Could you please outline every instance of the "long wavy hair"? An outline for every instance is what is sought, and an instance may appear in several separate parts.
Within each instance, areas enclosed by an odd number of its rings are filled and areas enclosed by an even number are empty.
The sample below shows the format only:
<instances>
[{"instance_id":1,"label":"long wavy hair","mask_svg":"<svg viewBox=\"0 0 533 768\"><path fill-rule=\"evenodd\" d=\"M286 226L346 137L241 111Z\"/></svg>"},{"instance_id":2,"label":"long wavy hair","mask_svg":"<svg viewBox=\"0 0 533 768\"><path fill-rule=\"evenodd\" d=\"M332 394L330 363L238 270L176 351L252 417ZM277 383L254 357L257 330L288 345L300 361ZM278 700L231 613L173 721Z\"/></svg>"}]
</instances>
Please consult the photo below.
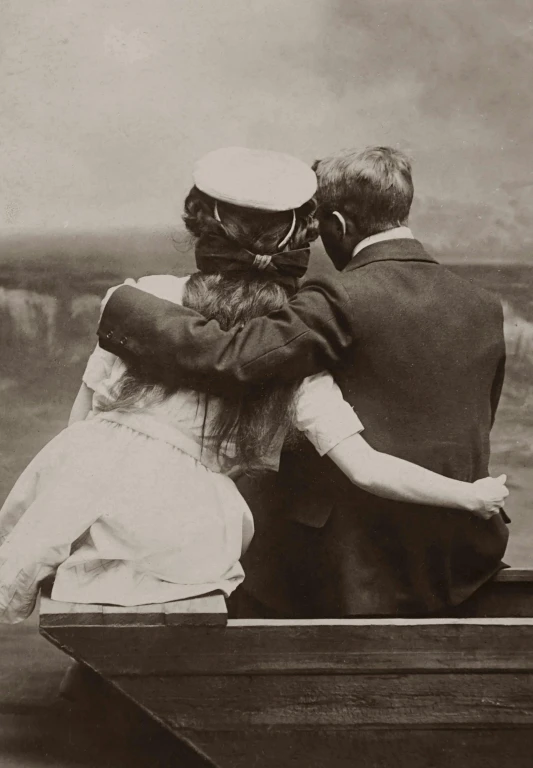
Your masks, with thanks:
<instances>
[{"instance_id":1,"label":"long wavy hair","mask_svg":"<svg viewBox=\"0 0 533 768\"><path fill-rule=\"evenodd\" d=\"M283 306L297 289L298 281L285 269L280 272L273 265L260 271L253 266L253 254L276 254L292 223L292 212L273 213L244 208L219 202L215 214L215 201L193 186L185 201L183 219L187 229L195 239L197 265L201 262L202 270L189 276L183 296L183 304L210 319L216 320L224 331L243 324L254 318L265 315ZM221 461L229 445L233 448L232 463L248 474L255 474L265 470L265 460L273 444L284 437L294 439L292 428L294 401L299 382L288 384L269 379L214 399L203 393L198 393L198 403L206 408L202 438L203 447L215 452ZM178 387L154 381L150 371L130 366L117 385L111 400L101 410L136 410L166 399L177 391ZM296 210L296 224L287 249L304 251L318 235L314 200ZM247 260L241 258L243 251L251 257Z\"/></svg>"}]
</instances>

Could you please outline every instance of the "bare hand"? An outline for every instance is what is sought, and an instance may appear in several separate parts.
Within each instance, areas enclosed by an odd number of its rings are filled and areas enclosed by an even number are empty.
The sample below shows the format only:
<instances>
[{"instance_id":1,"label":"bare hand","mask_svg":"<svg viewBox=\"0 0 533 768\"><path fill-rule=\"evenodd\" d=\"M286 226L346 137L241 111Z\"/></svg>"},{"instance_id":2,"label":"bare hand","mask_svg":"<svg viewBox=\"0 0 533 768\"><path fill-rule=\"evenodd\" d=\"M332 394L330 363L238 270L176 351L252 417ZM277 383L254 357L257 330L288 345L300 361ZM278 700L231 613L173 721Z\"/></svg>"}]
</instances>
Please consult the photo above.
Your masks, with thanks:
<instances>
[{"instance_id":1,"label":"bare hand","mask_svg":"<svg viewBox=\"0 0 533 768\"><path fill-rule=\"evenodd\" d=\"M485 519L489 519L505 507L505 500L510 493L506 486L507 476L503 474L496 478L488 477L478 480L473 483L474 497L475 501L472 511L477 515Z\"/></svg>"}]
</instances>

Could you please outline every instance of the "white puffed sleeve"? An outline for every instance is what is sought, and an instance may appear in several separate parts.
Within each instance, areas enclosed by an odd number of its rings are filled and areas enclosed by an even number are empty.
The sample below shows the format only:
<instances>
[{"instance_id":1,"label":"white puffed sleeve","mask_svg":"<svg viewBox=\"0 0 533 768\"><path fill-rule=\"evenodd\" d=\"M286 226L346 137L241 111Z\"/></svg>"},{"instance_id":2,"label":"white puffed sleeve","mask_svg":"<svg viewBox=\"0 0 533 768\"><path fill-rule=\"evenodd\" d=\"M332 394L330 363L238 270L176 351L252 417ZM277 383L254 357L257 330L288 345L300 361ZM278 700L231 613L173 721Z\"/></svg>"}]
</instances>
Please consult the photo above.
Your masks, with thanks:
<instances>
[{"instance_id":1,"label":"white puffed sleeve","mask_svg":"<svg viewBox=\"0 0 533 768\"><path fill-rule=\"evenodd\" d=\"M118 358L114 354L103 349L97 344L88 361L82 379L87 386L96 393L105 397L109 396L108 384L112 376L113 367Z\"/></svg>"},{"instance_id":2,"label":"white puffed sleeve","mask_svg":"<svg viewBox=\"0 0 533 768\"><path fill-rule=\"evenodd\" d=\"M334 447L347 438L362 431L364 427L353 409L344 399L340 389L330 374L325 372L308 377L304 380L297 394L296 401L296 427L305 434L321 456L325 455Z\"/></svg>"},{"instance_id":3,"label":"white puffed sleeve","mask_svg":"<svg viewBox=\"0 0 533 768\"><path fill-rule=\"evenodd\" d=\"M126 279L122 284L113 287L109 289L101 303L101 313L102 313L112 294L119 288L125 285L131 286L152 294L157 297L178 304L182 304L184 290L189 277L179 277L171 275L151 275L142 277L137 280L130 278Z\"/></svg>"}]
</instances>

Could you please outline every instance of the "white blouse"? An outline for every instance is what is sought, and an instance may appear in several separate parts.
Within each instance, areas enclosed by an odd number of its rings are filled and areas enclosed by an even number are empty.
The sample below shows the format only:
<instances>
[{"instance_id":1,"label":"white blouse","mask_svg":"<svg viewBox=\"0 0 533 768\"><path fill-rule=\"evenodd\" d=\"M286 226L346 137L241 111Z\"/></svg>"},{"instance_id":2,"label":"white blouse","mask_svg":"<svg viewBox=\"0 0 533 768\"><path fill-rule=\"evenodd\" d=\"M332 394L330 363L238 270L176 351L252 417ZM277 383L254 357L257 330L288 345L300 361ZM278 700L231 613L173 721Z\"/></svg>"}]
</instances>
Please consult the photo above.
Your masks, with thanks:
<instances>
[{"instance_id":1,"label":"white blouse","mask_svg":"<svg viewBox=\"0 0 533 768\"><path fill-rule=\"evenodd\" d=\"M250 511L232 480L234 446L227 445L221 458L202 446L202 426L209 435L209 422L221 402L211 397L206 415L201 394L183 389L163 400L148 396L130 411L98 412L102 404L113 400L113 389L127 368L118 357L97 347L89 359L82 381L93 391L93 410L87 420L72 425L51 441L23 472L0 512L0 622L18 622L31 613L41 579L56 572L52 598L65 601L130 605L181 599L215 590L229 594L245 577L240 563L243 520L250 520ZM296 425L322 455L364 428L328 372L307 378L296 393ZM180 304L187 278L150 276L130 285ZM284 437L282 433L264 458L265 467L277 469ZM171 445L180 449L180 461ZM130 429L114 429L117 423Z\"/></svg>"}]
</instances>

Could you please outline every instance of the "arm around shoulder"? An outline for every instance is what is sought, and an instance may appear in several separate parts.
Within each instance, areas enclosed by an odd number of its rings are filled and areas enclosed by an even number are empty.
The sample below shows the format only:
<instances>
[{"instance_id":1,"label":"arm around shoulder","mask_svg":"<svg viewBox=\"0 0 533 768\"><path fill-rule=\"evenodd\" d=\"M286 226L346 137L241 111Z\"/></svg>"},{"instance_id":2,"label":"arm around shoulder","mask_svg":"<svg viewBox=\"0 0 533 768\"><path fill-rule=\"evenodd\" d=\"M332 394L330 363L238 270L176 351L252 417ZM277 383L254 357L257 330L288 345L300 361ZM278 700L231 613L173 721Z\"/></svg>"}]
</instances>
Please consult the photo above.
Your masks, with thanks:
<instances>
[{"instance_id":1,"label":"arm around shoulder","mask_svg":"<svg viewBox=\"0 0 533 768\"><path fill-rule=\"evenodd\" d=\"M353 341L354 330L348 296L339 279L326 278L307 282L284 307L264 317L255 318L243 327L223 331L215 321L209 320L192 310L155 297L130 286L121 287L112 294L103 312L98 333L101 346L125 358L133 359L157 372L163 380L176 386L188 385L222 394L228 390L268 378L289 381L299 380L336 363Z\"/></svg>"}]
</instances>

